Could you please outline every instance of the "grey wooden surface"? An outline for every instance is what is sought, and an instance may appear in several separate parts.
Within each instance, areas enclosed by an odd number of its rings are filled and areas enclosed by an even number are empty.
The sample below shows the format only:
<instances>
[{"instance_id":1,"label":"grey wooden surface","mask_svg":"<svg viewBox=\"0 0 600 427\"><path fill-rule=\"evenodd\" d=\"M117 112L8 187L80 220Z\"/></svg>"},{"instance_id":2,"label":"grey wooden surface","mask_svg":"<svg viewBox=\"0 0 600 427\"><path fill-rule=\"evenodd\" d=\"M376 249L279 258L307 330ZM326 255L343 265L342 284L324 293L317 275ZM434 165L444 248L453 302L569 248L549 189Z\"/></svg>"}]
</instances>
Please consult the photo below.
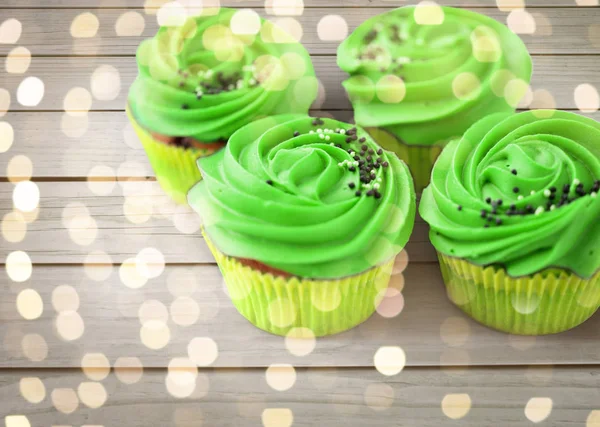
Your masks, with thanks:
<instances>
[{"instance_id":1,"label":"grey wooden surface","mask_svg":"<svg viewBox=\"0 0 600 427\"><path fill-rule=\"evenodd\" d=\"M556 427L575 426L594 427L598 424L585 422L599 419L589 408L597 408L600 397L598 371L584 367L575 369L558 367L524 368L474 369L462 373L430 369L408 368L396 377L384 378L372 370L348 369L334 371L318 369L296 369L296 381L289 390L281 392L268 387L263 370L230 370L200 371L196 380L196 390L191 398L183 400L170 396L165 387L166 371L145 371L140 381L132 385L123 385L112 373L101 383L109 396L105 404L98 409L90 409L80 402L77 410L71 414L59 413L54 409L50 393L56 387L77 390L81 383L89 381L81 372L67 370L34 372L44 384L47 395L41 403L29 406L30 425L121 425L125 418L129 427L206 426L216 427L251 426L286 426L291 413L294 426L308 427L342 425L360 427L416 426L420 427L457 426L493 426L529 427L535 425L526 416L526 406L530 399L540 397L546 400L531 404L527 412L530 417L547 415L547 419L539 425ZM30 370L16 370L0 377L0 395L3 406L13 413L24 410L23 400L19 395L19 378L33 374ZM471 401L470 411L460 411L461 405L444 407L447 413L467 412L463 419L452 420L445 415L441 401L452 402L452 395L459 395L458 402ZM265 417L273 423L262 423L264 409L270 410ZM60 404L72 403L67 397ZM278 413L272 412L273 408L284 409Z\"/></svg>"},{"instance_id":2,"label":"grey wooden surface","mask_svg":"<svg viewBox=\"0 0 600 427\"><path fill-rule=\"evenodd\" d=\"M73 55L89 56L118 54L127 55L135 51L141 40L152 36L158 27L156 16L146 17L144 31L141 36L120 37L116 34L115 25L118 19L127 10L119 9L98 9L93 11L100 24L96 37L74 39L68 30L74 18L85 11L78 9L48 9L44 14L32 14L29 10L15 9L10 11L10 15L22 22L23 28L21 43L26 45L32 54ZM529 8L528 11L536 17L536 33L523 35L523 40L532 54L600 54L600 35L588 31L592 25L597 24L596 15L587 8ZM320 8L305 8L302 15L293 17L303 26L303 36L301 41L311 54L334 54L340 41L324 41L319 38L317 28L320 19L327 15L338 15L345 19L350 32L367 18L391 9L394 7L380 8ZM508 12L501 11L496 8L470 8L473 10L497 19L505 23ZM10 46L0 44L0 54L7 54L10 50ZM266 17L266 12L261 8L255 8L258 13Z\"/></svg>"},{"instance_id":3,"label":"grey wooden surface","mask_svg":"<svg viewBox=\"0 0 600 427\"><path fill-rule=\"evenodd\" d=\"M103 101L94 99L91 108L95 110L123 110L126 103L128 86L133 82L137 72L137 66L133 58L108 56L88 58L76 57L71 58L53 57L36 58L31 65L27 75L37 76L45 82L45 96L35 108L22 106L13 98L10 109L17 111L39 110L60 111L64 109L64 99L68 92L75 87L90 88L91 75L99 66L108 65L117 70L119 76L120 90L114 99ZM535 78L531 85L532 90L544 89L550 92L556 104L556 108L573 109L577 107L574 98L574 91L578 85L585 82L600 87L600 77L597 71L598 65L598 56L590 55L575 55L573 56L533 56ZM323 86L323 92L314 105L314 109L337 110L349 110L351 105L341 84L346 75L337 66L334 56L315 56L313 60L317 75ZM21 75L4 73L0 78L1 87L16 88L22 79ZM126 125L126 118L122 117L119 124Z\"/></svg>"},{"instance_id":4,"label":"grey wooden surface","mask_svg":"<svg viewBox=\"0 0 600 427\"><path fill-rule=\"evenodd\" d=\"M7 427L86 425L91 426L289 426L289 412L274 412L260 419L265 408L290 409L294 426L340 425L359 426L528 426L547 415L539 425L599 427L600 412L600 315L571 331L547 337L519 337L492 331L467 318L447 298L425 225L419 218L407 250L410 260L407 271L393 278L393 286L402 290L403 311L389 319L378 313L358 328L336 336L316 340L314 348L302 357L294 353L285 339L258 331L237 313L224 289L222 278L198 231L198 218L187 209L175 206L161 194L145 155L127 123L123 110L128 87L137 73L133 55L140 40L156 31L156 17L144 11L144 0L3 0L0 5L0 22L16 17L24 28L17 45L0 44L0 61L16 46L26 46L34 57L25 75L0 72L0 87L9 91L12 99L0 121L10 122L16 134L13 146L0 156L0 217L4 231L20 226L3 217L12 211L13 182L24 178L8 169L15 155L27 156L33 164L32 176L40 191L40 208L29 217L25 237L14 243L0 238L0 264L11 251L26 251L33 262L32 277L23 283L12 282L5 273L0 275L0 418ZM600 11L595 0L439 0L438 4L468 7L505 22L510 9L525 4L537 23L536 33L522 36L534 60L534 101L532 108L548 106L578 111L573 92L582 82L600 88ZM316 29L321 17L328 14L342 15L351 30L368 17L414 0L304 0L303 15L293 17L304 26L303 41L311 53L323 91L312 113L351 121L353 112L340 84L345 75L334 65L337 42L320 42ZM218 347L215 360L199 370L196 391L188 398L176 399L166 382L171 359L186 357L188 344L197 337L210 337ZM121 88L112 100L93 100L89 114L72 117L64 113L64 97L76 86L90 91L92 73L103 64L116 68ZM99 409L85 405L102 397L98 389L80 391L77 409L67 415L58 409L70 399L53 403L52 392L70 387L76 392L81 383L92 381L81 372L82 358L89 353L103 353L113 370L101 381L108 398ZM150 246L159 249L166 261L163 273L136 290L128 287L119 273L122 264ZM69 285L78 293L78 315L83 326L81 338L65 341L53 302L57 287ZM151 350L139 335L149 306L151 316L164 317L171 337L161 349ZM381 347L401 347L406 355L406 367L397 375L387 376L378 371L374 356ZM37 107L24 107L17 102L16 88L25 76L38 76L45 84L45 96ZM43 314L33 321L22 318L16 306L17 295L27 287L36 290L43 303ZM118 37L115 31L116 19L131 9L143 15L146 26L141 37ZM101 23L96 37L74 40L68 30L74 18L84 12L93 12ZM117 378L132 372L117 367L122 357L137 357L144 369L140 382L125 384ZM28 403L22 379L40 378L46 394L39 403ZM270 15L270 0L226 0L221 5L255 8L261 15ZM294 365L296 380L288 391L277 391L277 384L289 383L291 368L272 368L280 363ZM170 306L183 291L193 302L191 307L170 311ZM451 419L464 404L467 394L473 405L463 418ZM459 394L459 408L444 408L452 394ZM26 415L29 424L7 424L19 422L13 415ZM77 222L72 219L89 214L94 222ZM270 384L266 379L269 368L276 371ZM550 105L539 90L551 93ZM585 114L598 120L600 112L592 111ZM545 398L528 407L531 398ZM156 13L157 0L147 12ZM183 327L181 317L193 323Z\"/></svg>"}]
</instances>

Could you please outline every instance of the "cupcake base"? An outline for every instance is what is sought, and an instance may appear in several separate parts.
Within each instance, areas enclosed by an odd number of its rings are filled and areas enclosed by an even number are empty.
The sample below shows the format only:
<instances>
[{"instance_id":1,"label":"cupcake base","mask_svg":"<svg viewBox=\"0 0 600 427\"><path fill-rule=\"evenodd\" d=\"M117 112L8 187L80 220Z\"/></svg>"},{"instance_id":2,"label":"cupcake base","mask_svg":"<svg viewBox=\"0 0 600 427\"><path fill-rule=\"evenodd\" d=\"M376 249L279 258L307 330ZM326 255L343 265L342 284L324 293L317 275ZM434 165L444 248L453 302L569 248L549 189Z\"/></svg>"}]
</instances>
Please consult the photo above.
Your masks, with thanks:
<instances>
[{"instance_id":1,"label":"cupcake base","mask_svg":"<svg viewBox=\"0 0 600 427\"><path fill-rule=\"evenodd\" d=\"M193 147L187 148L171 145L157 139L149 132L137 123L131 112L127 108L127 115L133 127L145 150L158 182L163 190L168 195L176 202L180 204L187 204L187 194L193 185L202 179L199 169L196 163L198 158L210 155L217 151L218 148L201 149Z\"/></svg>"},{"instance_id":2,"label":"cupcake base","mask_svg":"<svg viewBox=\"0 0 600 427\"><path fill-rule=\"evenodd\" d=\"M477 321L491 328L518 335L542 335L562 332L578 326L594 314L600 306L600 272L588 279L583 279L567 271L561 270L548 270L532 275L515 278L511 277L501 268L479 266L460 259L438 253L442 273L449 297L454 304Z\"/></svg>"},{"instance_id":3,"label":"cupcake base","mask_svg":"<svg viewBox=\"0 0 600 427\"><path fill-rule=\"evenodd\" d=\"M295 276L287 277L277 276L254 269L241 263L237 259L224 255L213 245L204 232L205 239L221 270L230 296L237 310L249 321L258 328L277 335L310 336L324 336L338 333L351 329L368 319L381 301L390 279L394 259L360 274L340 279L326 280L303 279Z\"/></svg>"},{"instance_id":4,"label":"cupcake base","mask_svg":"<svg viewBox=\"0 0 600 427\"><path fill-rule=\"evenodd\" d=\"M382 128L371 127L365 129L377 143L385 149L393 152L408 165L414 181L416 192L419 193L429 184L433 166L437 158L443 149L443 145L413 145L404 143L388 131Z\"/></svg>"}]
</instances>

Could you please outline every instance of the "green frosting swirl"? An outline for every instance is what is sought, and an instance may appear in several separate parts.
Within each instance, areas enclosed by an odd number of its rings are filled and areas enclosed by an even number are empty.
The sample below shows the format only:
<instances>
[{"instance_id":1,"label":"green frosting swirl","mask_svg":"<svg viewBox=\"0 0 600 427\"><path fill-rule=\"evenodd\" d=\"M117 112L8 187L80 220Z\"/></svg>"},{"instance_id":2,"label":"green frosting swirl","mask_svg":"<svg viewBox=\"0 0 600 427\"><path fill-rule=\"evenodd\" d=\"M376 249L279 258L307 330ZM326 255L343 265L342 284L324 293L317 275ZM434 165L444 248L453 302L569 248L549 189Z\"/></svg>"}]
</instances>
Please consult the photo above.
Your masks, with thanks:
<instances>
[{"instance_id":1,"label":"green frosting swirl","mask_svg":"<svg viewBox=\"0 0 600 427\"><path fill-rule=\"evenodd\" d=\"M306 113L316 97L318 84L310 58L305 48L269 21L263 20L247 11L222 8L214 15L189 18L182 25L160 28L156 36L143 42L137 50L138 75L129 92L129 105L135 118L147 129L168 136L188 136L202 142L211 142L228 138L240 127L256 119L270 115L289 113Z\"/></svg>"},{"instance_id":2,"label":"green frosting swirl","mask_svg":"<svg viewBox=\"0 0 600 427\"><path fill-rule=\"evenodd\" d=\"M431 145L461 136L473 123L489 114L500 112L512 113L530 81L532 69L531 59L522 41L504 25L486 16L463 9L435 6L401 7L363 22L339 47L337 61L340 68L351 75L343 84L354 106L356 123L365 127L384 127L407 144Z\"/></svg>"},{"instance_id":3,"label":"green frosting swirl","mask_svg":"<svg viewBox=\"0 0 600 427\"><path fill-rule=\"evenodd\" d=\"M550 268L567 269L582 277L591 277L600 267L600 122L571 113L547 110L538 110L514 115L493 115L480 121L469 129L461 139L450 143L442 152L433 169L431 185L424 191L420 206L420 215L431 225L430 238L436 249L446 255L459 257L480 265L502 264L511 276L529 275Z\"/></svg>"},{"instance_id":4,"label":"green frosting swirl","mask_svg":"<svg viewBox=\"0 0 600 427\"><path fill-rule=\"evenodd\" d=\"M204 179L191 190L188 196L189 203L203 217L205 232L220 251L232 257L253 259L302 278L337 278L358 274L386 261L399 253L411 235L416 210L413 183L407 167L394 155L380 149L364 130L333 120L302 117L288 115L268 118L253 122L235 133L225 148L216 154L197 161ZM370 172L358 172L369 165Z\"/></svg>"}]
</instances>

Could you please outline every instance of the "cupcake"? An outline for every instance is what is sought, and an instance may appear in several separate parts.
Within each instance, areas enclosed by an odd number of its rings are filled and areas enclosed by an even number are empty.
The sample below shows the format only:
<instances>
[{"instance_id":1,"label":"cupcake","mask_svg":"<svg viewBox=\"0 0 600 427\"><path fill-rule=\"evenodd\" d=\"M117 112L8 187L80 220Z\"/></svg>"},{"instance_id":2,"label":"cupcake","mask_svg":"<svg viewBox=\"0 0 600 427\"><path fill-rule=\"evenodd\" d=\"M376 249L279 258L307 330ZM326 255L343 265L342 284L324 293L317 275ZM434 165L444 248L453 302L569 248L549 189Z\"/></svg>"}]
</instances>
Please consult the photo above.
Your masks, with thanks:
<instances>
[{"instance_id":1,"label":"cupcake","mask_svg":"<svg viewBox=\"0 0 600 427\"><path fill-rule=\"evenodd\" d=\"M463 9L426 5L413 7L403 7L374 17L364 22L339 46L337 60L339 67L351 76L343 83L354 109L356 123L364 127L382 147L396 153L410 168L418 193L428 184L433 164L446 142L461 136L473 123L492 113L512 113L528 86L532 70L531 59L523 42L505 26L491 18Z\"/></svg>"},{"instance_id":2,"label":"cupcake","mask_svg":"<svg viewBox=\"0 0 600 427\"><path fill-rule=\"evenodd\" d=\"M532 335L556 333L575 327L591 316L600 306L600 129L600 123L572 113L546 110L539 110L513 115L492 115L473 125L460 140L451 142L442 152L433 169L431 183L423 192L419 209L421 215L430 226L430 239L438 253L444 280L450 299L470 316L487 326L510 333Z\"/></svg>"},{"instance_id":3,"label":"cupcake","mask_svg":"<svg viewBox=\"0 0 600 427\"><path fill-rule=\"evenodd\" d=\"M284 115L262 119L246 126L232 136L224 150L198 161L204 179L192 188L188 196L189 204L202 216L204 236L218 263L233 302L241 314L257 327L275 334L284 335L291 331L310 331L310 335L319 336L337 333L351 328L367 319L374 311L388 285L394 259L406 243L412 231L416 209L414 188L408 167L395 156L381 149L363 129L333 120Z\"/></svg>"},{"instance_id":4,"label":"cupcake","mask_svg":"<svg viewBox=\"0 0 600 427\"><path fill-rule=\"evenodd\" d=\"M306 114L317 93L317 82L309 55L306 50L273 24L260 18L251 12L222 8L212 15L189 18L178 26L162 26L154 37L143 42L137 50L138 76L130 88L128 99L128 115L146 151L157 178L164 190L178 202L185 203L188 190L202 177L196 165L197 158L210 155L223 147L231 135L241 127L257 119L271 115L294 113Z\"/></svg>"}]
</instances>

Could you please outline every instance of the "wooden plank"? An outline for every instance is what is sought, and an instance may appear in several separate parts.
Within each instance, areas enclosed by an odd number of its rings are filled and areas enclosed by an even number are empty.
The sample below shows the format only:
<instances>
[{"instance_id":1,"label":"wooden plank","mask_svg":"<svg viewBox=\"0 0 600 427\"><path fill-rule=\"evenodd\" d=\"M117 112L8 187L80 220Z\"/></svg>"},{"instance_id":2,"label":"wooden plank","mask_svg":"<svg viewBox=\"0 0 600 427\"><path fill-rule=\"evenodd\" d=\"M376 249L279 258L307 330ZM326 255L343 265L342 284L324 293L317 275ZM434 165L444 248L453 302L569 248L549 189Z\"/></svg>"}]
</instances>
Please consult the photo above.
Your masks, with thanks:
<instances>
[{"instance_id":1,"label":"wooden plank","mask_svg":"<svg viewBox=\"0 0 600 427\"><path fill-rule=\"evenodd\" d=\"M119 265L47 266L34 265L31 279L23 283L15 283L3 277L4 294L0 306L0 368L28 367L78 367L85 353L102 352L112 361L121 356L138 356L146 367L166 367L170 358L186 355L189 342L196 337L209 337L215 341L218 351L212 367L263 367L275 363L289 363L299 366L373 366L375 353L382 346L400 346L406 354L406 366L545 365L600 364L600 315L595 316L579 327L561 334L541 337L519 337L491 330L470 319L447 299L438 264L421 264L410 262L405 272L393 276L391 285L403 293L385 304L389 310L377 312L358 328L336 335L317 339L311 352L311 342L305 342L306 356L290 351L284 338L266 333L254 327L239 314L224 291L223 279L215 265L196 266L168 265L159 277L151 279L141 288L131 289L123 283L133 284L121 271ZM17 296L25 288L35 288L43 302L43 313L36 320L25 320L16 307ZM170 339L162 342L163 348L151 349L159 338L141 339L141 325L149 319L158 319L169 327ZM61 310L77 308L83 330L77 324L76 316L70 314L71 323L58 323L56 303ZM74 306L68 292L55 289L63 285L71 286L77 294L80 305ZM191 298L190 305L171 304L182 295ZM83 333L77 340L65 341L63 337L76 336L74 330ZM34 309L22 305L21 313L26 315ZM38 334L41 338L22 340L29 334Z\"/></svg>"},{"instance_id":2,"label":"wooden plank","mask_svg":"<svg viewBox=\"0 0 600 427\"><path fill-rule=\"evenodd\" d=\"M79 124L87 131L79 138L72 138L65 135L61 128L64 113L52 112L45 113L17 112L5 115L4 120L12 125L15 135L15 142L8 153L0 158L0 178L8 176L7 168L14 156L27 156L33 164L33 179L73 178L79 179L88 177L92 178L111 179L136 177L140 178L154 176L141 145L127 121L124 112L90 112L87 119ZM351 110L328 111L316 110L310 113L315 116L329 116L344 121L353 121L353 114ZM600 112L585 115L600 121ZM125 163L138 165L134 169L121 166ZM11 177L17 176L20 170L18 167ZM48 144L52 144L52 150L48 150ZM79 118L74 118L75 124Z\"/></svg>"},{"instance_id":3,"label":"wooden plank","mask_svg":"<svg viewBox=\"0 0 600 427\"><path fill-rule=\"evenodd\" d=\"M34 263L83 263L90 251L100 250L109 254L115 262L121 262L136 255L144 247L156 247L162 251L168 263L196 263L213 262L213 258L199 232L200 222L198 215L186 207L175 205L161 190L157 182L123 180L118 182L37 182L40 193L39 216L27 226L27 232L22 241L3 244L0 248L0 258L5 257L10 251L21 250L28 252ZM435 262L437 258L428 238L426 225L419 219L407 248L414 262ZM10 183L0 183L0 218L13 210L12 199L14 185ZM127 162L121 169L136 168L135 163ZM15 220L8 221L14 228ZM90 216L93 222L86 222Z\"/></svg>"},{"instance_id":4,"label":"wooden plank","mask_svg":"<svg viewBox=\"0 0 600 427\"><path fill-rule=\"evenodd\" d=\"M119 54L130 55L134 53L141 40L154 35L158 27L156 16L144 16L145 24L143 31L139 36L118 36L114 27L119 17L131 10L117 9L104 9L94 10L99 22L99 28L96 36L88 38L73 38L70 32L71 23L80 14L87 11L80 9L40 9L38 13L33 13L28 9L12 9L4 13L5 16L19 20L22 24L23 30L19 43L26 46L33 55L104 55ZM521 35L530 52L537 54L585 54L600 53L600 43L598 33L589 29L597 23L600 13L600 8L528 8L535 21L535 33ZM366 19L393 8L346 8L306 8L301 15L293 17L302 26L303 32L302 42L311 54L334 54L340 41L324 41L319 38L317 30L318 23L325 16L334 14L339 15L346 21L349 31L352 31ZM470 8L505 23L509 12L501 11L495 8ZM7 55L14 46L9 45L0 45L0 54ZM264 8L255 8L261 16L268 16ZM142 14L144 9L138 9Z\"/></svg>"},{"instance_id":5,"label":"wooden plank","mask_svg":"<svg viewBox=\"0 0 600 427\"><path fill-rule=\"evenodd\" d=\"M108 8L138 8L143 4L149 4L144 10L153 11L158 8L152 4L159 5L169 0L153 0L146 2L142 0L46 0L41 4L36 0L5 0L0 8L33 8L37 9L48 8L91 8L95 9ZM398 6L417 4L422 0L304 0L296 3L304 4L304 8L317 7L357 7L368 8ZM494 2L482 0L438 0L437 3L444 6L490 8L495 8L499 5L504 9L523 7L523 0L502 0ZM575 7L573 0L527 0L527 7ZM240 8L255 7L261 7L265 6L265 0L221 0L220 5L224 7L235 7ZM593 1L580 2L579 6L593 6ZM293 0L283 0L279 4L294 4ZM277 4L278 0L266 0ZM214 2L219 0L209 0Z\"/></svg>"},{"instance_id":6,"label":"wooden plank","mask_svg":"<svg viewBox=\"0 0 600 427\"><path fill-rule=\"evenodd\" d=\"M103 101L93 99L91 110L123 110L126 104L127 91L137 74L136 64L133 58L123 57L88 58L75 57L71 58L35 58L27 74L39 77L45 84L45 95L37 107L24 107L17 102L16 90L24 77L18 75L5 73L0 75L0 86L10 91L12 101L9 108L14 111L41 110L62 111L64 107L64 100L69 90L75 87L82 87L90 90L91 76L98 67L105 65L113 66L119 76L120 91L115 90L115 99ZM588 83L600 88L600 75L597 71L598 56L535 56L534 61L534 78L532 84L533 90L544 89L550 92L558 108L572 109L577 107L574 100L574 90L579 84ZM316 71L324 89L323 93L313 107L317 109L352 109L341 83L347 76L336 65L335 57L329 56L313 58Z\"/></svg>"},{"instance_id":7,"label":"wooden plank","mask_svg":"<svg viewBox=\"0 0 600 427\"><path fill-rule=\"evenodd\" d=\"M89 381L81 372L65 371L8 371L0 377L0 408L5 415L25 415L32 426L65 425L90 425L119 426L126 419L129 427L155 427L205 425L213 427L288 426L292 425L301 427L339 425L353 427L386 427L392 425L428 427L461 426L474 427L498 425L516 427L527 427L546 418L544 426L562 427L571 425L592 427L598 419L598 372L592 368L518 369L471 369L462 375L448 376L436 369L407 369L397 376L386 378L372 370L322 370L296 369L292 388L282 392L268 386L264 370L201 371L194 380L193 373L185 372L171 378L184 384L188 374L194 392L190 398L175 399L165 387L166 371L146 371L139 382L129 385L122 384L112 372L101 384L108 397L104 405L94 410L82 403L70 414L59 413L53 406L51 395L54 390L61 389L56 396L65 396L64 388L78 390L81 384ZM21 387L21 378L37 378L44 384L46 398L38 404L27 403L21 396L21 390L35 390L31 380L25 380L25 388ZM93 395L85 385L79 394L84 402L101 402L102 391ZM66 393L67 398L57 399L60 406L72 402ZM286 382L285 371L281 371L278 382ZM275 413L267 408L281 408Z\"/></svg>"}]
</instances>

